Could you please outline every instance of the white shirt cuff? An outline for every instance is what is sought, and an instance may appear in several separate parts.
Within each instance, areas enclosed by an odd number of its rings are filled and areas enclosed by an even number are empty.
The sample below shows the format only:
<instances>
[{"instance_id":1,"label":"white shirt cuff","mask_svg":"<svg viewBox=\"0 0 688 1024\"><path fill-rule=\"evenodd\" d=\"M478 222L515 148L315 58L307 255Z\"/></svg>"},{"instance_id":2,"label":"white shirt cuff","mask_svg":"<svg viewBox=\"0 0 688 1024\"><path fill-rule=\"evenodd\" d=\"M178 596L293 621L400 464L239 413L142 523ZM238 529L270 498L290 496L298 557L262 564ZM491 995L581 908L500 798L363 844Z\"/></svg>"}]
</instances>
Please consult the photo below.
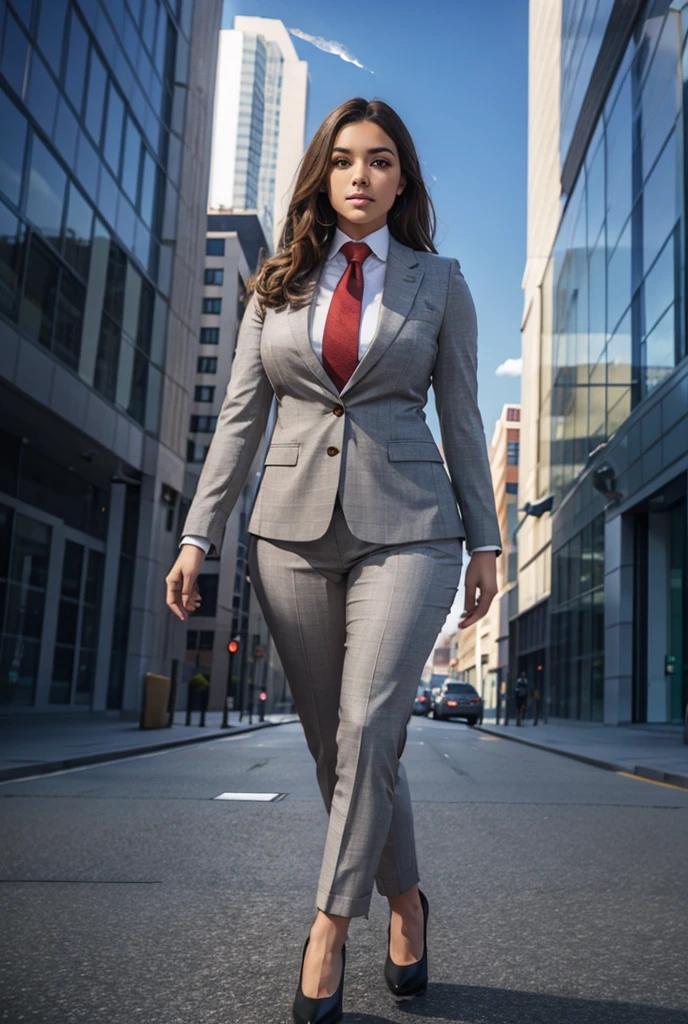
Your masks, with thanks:
<instances>
[{"instance_id":1,"label":"white shirt cuff","mask_svg":"<svg viewBox=\"0 0 688 1024\"><path fill-rule=\"evenodd\" d=\"M184 535L180 542L180 547L184 544L192 544L199 547L207 554L211 545L211 541L207 538L197 535Z\"/></svg>"},{"instance_id":2,"label":"white shirt cuff","mask_svg":"<svg viewBox=\"0 0 688 1024\"><path fill-rule=\"evenodd\" d=\"M499 551L503 550L499 546L493 545L488 545L484 546L475 547L469 554L473 555L472 554L477 551L492 550Z\"/></svg>"}]
</instances>

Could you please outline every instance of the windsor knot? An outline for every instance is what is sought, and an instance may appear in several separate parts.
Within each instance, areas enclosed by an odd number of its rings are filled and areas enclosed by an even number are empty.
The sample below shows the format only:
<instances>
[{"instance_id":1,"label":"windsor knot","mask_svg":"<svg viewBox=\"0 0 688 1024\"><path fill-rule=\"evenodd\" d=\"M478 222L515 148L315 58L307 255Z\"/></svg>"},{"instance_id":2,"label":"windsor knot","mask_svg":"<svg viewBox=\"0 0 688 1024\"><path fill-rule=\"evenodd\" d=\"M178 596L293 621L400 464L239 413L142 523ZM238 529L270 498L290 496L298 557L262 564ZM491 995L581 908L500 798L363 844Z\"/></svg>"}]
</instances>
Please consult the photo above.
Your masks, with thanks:
<instances>
[{"instance_id":1,"label":"windsor knot","mask_svg":"<svg viewBox=\"0 0 688 1024\"><path fill-rule=\"evenodd\" d=\"M348 264L355 262L362 264L365 260L373 251L368 244L364 242L349 241L340 246L340 251L344 253Z\"/></svg>"}]
</instances>

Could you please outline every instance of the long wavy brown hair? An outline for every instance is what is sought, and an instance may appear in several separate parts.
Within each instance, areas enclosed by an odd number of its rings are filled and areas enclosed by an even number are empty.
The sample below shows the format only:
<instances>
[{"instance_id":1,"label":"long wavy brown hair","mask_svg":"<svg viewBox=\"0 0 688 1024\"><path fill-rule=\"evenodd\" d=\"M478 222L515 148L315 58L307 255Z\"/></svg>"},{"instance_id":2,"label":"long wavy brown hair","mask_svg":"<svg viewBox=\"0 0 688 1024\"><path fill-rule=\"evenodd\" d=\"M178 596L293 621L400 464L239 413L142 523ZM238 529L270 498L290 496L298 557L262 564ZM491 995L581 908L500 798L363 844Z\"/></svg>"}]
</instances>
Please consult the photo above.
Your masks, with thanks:
<instances>
[{"instance_id":1,"label":"long wavy brown hair","mask_svg":"<svg viewBox=\"0 0 688 1024\"><path fill-rule=\"evenodd\" d=\"M408 179L403 193L397 196L387 218L390 235L415 250L437 252L433 242L436 226L434 206L424 183L416 150L410 134L398 114L386 102L355 97L343 103L328 114L314 135L302 159L276 253L264 260L247 282L247 294L255 293L261 311L299 302L310 297L305 281L311 271L325 259L336 228L336 215L326 191L332 150L339 132L347 125L367 121L377 124L395 142L400 160L401 172Z\"/></svg>"}]
</instances>

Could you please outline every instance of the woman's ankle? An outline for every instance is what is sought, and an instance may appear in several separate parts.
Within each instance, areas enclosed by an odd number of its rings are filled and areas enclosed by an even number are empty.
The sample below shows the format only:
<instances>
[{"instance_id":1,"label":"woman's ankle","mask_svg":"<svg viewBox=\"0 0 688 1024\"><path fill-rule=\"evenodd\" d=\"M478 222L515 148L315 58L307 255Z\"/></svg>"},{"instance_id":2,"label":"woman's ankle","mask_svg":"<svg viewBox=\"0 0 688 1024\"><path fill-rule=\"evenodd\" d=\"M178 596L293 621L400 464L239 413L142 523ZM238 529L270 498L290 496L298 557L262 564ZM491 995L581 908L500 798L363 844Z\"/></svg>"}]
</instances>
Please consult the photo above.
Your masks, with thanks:
<instances>
[{"instance_id":1,"label":"woman's ankle","mask_svg":"<svg viewBox=\"0 0 688 1024\"><path fill-rule=\"evenodd\" d=\"M422 905L420 901L420 896L418 892L418 885L416 884L408 890L395 896L389 896L387 897L391 912L403 916L412 912L422 912Z\"/></svg>"},{"instance_id":2,"label":"woman's ankle","mask_svg":"<svg viewBox=\"0 0 688 1024\"><path fill-rule=\"evenodd\" d=\"M311 927L311 935L318 938L335 939L341 942L345 941L346 939L351 918L344 917L339 915L332 915L318 909L318 913Z\"/></svg>"}]
</instances>

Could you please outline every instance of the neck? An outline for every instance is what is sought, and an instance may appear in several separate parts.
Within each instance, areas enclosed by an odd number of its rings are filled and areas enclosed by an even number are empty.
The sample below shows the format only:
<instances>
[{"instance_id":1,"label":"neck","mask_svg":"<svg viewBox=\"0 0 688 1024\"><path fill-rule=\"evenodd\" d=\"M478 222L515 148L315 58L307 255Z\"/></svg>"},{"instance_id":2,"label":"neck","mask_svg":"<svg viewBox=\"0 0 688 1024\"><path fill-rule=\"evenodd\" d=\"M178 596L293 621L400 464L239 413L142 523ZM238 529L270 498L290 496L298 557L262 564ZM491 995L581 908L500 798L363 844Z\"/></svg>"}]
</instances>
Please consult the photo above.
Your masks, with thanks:
<instances>
[{"instance_id":1,"label":"neck","mask_svg":"<svg viewBox=\"0 0 688 1024\"><path fill-rule=\"evenodd\" d=\"M338 217L337 226L342 231L349 237L354 240L360 240L380 229L388 222L385 214L385 217L379 219L375 222L365 224L353 223L344 219L343 217Z\"/></svg>"}]
</instances>

